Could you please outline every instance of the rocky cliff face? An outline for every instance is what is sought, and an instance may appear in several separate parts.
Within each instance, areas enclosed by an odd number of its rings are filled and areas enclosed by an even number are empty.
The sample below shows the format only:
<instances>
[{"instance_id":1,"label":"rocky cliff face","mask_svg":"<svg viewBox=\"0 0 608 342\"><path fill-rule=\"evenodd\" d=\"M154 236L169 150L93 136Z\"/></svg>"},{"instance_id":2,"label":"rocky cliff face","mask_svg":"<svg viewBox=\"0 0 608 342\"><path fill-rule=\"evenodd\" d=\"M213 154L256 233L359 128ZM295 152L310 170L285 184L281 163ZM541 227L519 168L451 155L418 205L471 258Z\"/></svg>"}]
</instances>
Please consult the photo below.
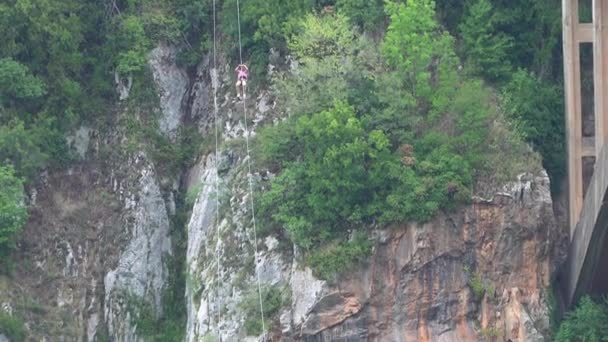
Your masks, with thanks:
<instances>
[{"instance_id":1,"label":"rocky cliff face","mask_svg":"<svg viewBox=\"0 0 608 342\"><path fill-rule=\"evenodd\" d=\"M129 299L136 298L149 302L160 310L160 299L166 276L166 268L163 261L171 248L168 236L169 224L166 208L150 165L144 154L136 154L121 167L116 167L113 174L99 164L83 165L44 177L32 191L31 218L24 231L25 238L20 242L17 267L11 279L3 279L0 288L0 298L7 311L18 311L27 318L31 340L63 341L92 340L100 326L107 324L108 335L118 341L135 341L132 311L128 306Z\"/></svg>"},{"instance_id":2,"label":"rocky cliff face","mask_svg":"<svg viewBox=\"0 0 608 342\"><path fill-rule=\"evenodd\" d=\"M543 341L549 332L547 293L560 242L564 238L554 219L547 175L543 173L537 175L525 174L496 192L492 199L476 199L472 204L452 213L446 213L423 225L412 224L374 231L374 253L369 262L333 285L314 278L310 269L298 265L297 257L278 248L277 242L270 238L258 243L263 247L253 263L251 259L252 241L244 224L250 220L241 209L244 205L234 187L230 210L222 215L220 227L220 282L217 281L215 246L217 237L213 223L213 204L207 201L209 194L202 190L189 226L190 240L208 242L189 245L188 262L198 288L190 288L187 295L189 304L188 341L198 341L204 336L221 334L225 341L247 340L243 324L246 318L238 307L248 292L255 291L255 267L259 273L263 286L276 286L291 294L290 299L276 315L267 319L271 340L282 341L469 341L480 340ZM209 167L204 174L211 175L215 171ZM218 305L223 310L218 317ZM231 225L229 220L235 220L237 224ZM223 184L232 184L224 178Z\"/></svg>"},{"instance_id":3,"label":"rocky cliff face","mask_svg":"<svg viewBox=\"0 0 608 342\"><path fill-rule=\"evenodd\" d=\"M301 337L307 341L469 341L492 337L500 340L523 341L543 341L548 331L547 292L555 248L560 236L552 214L548 178L544 174L521 176L490 200L479 200L456 213L441 215L428 224L403 226L376 232L375 252L368 265L325 291L307 314L301 326Z\"/></svg>"},{"instance_id":4,"label":"rocky cliff face","mask_svg":"<svg viewBox=\"0 0 608 342\"><path fill-rule=\"evenodd\" d=\"M550 277L559 259L565 236L554 216L548 178L544 171L522 174L510 183L494 189L492 198L473 198L472 203L454 212L442 214L427 224L413 224L380 229L373 232L374 252L368 263L335 284L329 284L314 277L311 270L299 264L298 251L270 237L258 241L259 253L254 255L252 218L248 206L242 124L239 107L225 98L220 107L224 122L222 136L226 142L219 157L219 195L214 191L215 163L212 155L203 158L190 174L189 184L203 184L189 221L187 262L190 281L186 292L188 308L187 341L195 341L220 335L224 341L260 341L266 338L276 341L468 341L481 340L542 341L549 333L547 291L550 285ZM255 289L258 275L263 288L278 288L286 299L280 309L264 323L270 327L268 336L249 337L244 326L246 318L242 305ZM257 122L269 122L276 116L267 97L259 95L247 108ZM219 225L215 224L215 196L220 199ZM253 176L263 186L269 174L261 171Z\"/></svg>"},{"instance_id":5,"label":"rocky cliff face","mask_svg":"<svg viewBox=\"0 0 608 342\"><path fill-rule=\"evenodd\" d=\"M161 192L161 181L172 181L160 177L153 162L142 149L126 150L127 134L119 124L122 113L118 113L112 120L116 126L104 133L81 127L69 141L81 159L77 164L64 171L57 171L42 175L37 183L30 187L30 219L25 229L16 254L17 266L11 277L0 277L0 303L5 312L15 313L24 318L29 338L34 341L91 341L108 339L114 341L139 341L143 340L136 332L138 317L143 307L150 308L158 318L162 313L162 298L167 282L167 262L172 252L169 233L171 225L169 217L174 206L171 188ZM171 57L171 49L162 46L151 54L151 66L160 79L171 78L162 76ZM174 111L161 112L159 125L166 134L171 134L179 122ZM163 103L176 103L173 96L160 96ZM181 87L183 82L173 82Z\"/></svg>"},{"instance_id":6,"label":"rocky cliff face","mask_svg":"<svg viewBox=\"0 0 608 342\"><path fill-rule=\"evenodd\" d=\"M541 341L548 332L547 290L563 237L553 214L546 173L526 174L496 190L492 199L474 198L472 203L453 212L441 214L429 223L389 227L373 230L374 252L368 262L333 284L315 278L311 270L301 264L298 250L281 239L265 236L257 240L258 254L254 253L252 218L249 204L242 104L234 101L227 66L212 74L206 57L192 76L176 66L174 48L161 45L150 54L150 64L159 95L159 128L172 140L184 117L204 135L213 134L212 81L217 81L221 140L220 154L203 153L185 179L160 177L153 161L141 150L117 153L126 142L120 129L107 135L84 128L72 139L84 160L68 170L44 175L31 191L32 213L19 248L17 269L12 279L0 278L0 303L5 311L20 311L26 319L28 332L35 341L93 341L106 337L116 341L142 341L136 330L142 305L149 306L158 318L163 312L161 297L167 285L167 261L172 252L169 233L175 208L174 196L180 182L183 192L195 193L196 201L187 222L186 271L187 341L211 341L221 335L223 341L386 341ZM269 333L265 336L247 336L245 300L256 293L258 276L263 289L273 288L282 293L283 303L265 321ZM247 106L252 131L277 119L271 95L261 92L250 96ZM252 177L262 187L272 175L260 169ZM128 90L122 89L121 97L128 98ZM217 192L215 186L216 170L219 175ZM210 74L223 76L213 80Z\"/></svg>"}]
</instances>

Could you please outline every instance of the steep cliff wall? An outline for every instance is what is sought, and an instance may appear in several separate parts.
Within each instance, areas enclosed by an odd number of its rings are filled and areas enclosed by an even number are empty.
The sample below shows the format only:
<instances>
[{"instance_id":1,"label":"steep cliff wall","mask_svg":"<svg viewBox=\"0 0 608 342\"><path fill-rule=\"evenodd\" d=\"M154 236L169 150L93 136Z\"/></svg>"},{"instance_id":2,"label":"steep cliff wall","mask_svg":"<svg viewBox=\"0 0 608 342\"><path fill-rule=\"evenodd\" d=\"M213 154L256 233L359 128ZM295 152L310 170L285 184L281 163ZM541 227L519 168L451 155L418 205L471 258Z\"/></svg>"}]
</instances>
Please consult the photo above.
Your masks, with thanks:
<instances>
[{"instance_id":1,"label":"steep cliff wall","mask_svg":"<svg viewBox=\"0 0 608 342\"><path fill-rule=\"evenodd\" d=\"M90 341L108 339L115 341L138 341L143 340L136 332L139 316L144 308L152 308L152 315L162 315L162 299L168 276L167 263L172 251L169 231L171 227L170 216L175 208L171 188L161 190L161 182L170 183L178 179L164 179L157 173L157 167L141 146L137 148L127 148L129 134L120 123L125 114L119 105L119 111L109 117L110 127L103 130L80 129L71 140L81 160L67 170L44 173L30 189L30 220L26 226L16 254L16 268L11 277L0 277L0 303L5 311L16 314L24 319L29 339L39 341ZM167 65L174 65L170 48L162 47L151 52L150 65L163 93L173 93L162 80L170 80L172 85L183 88L187 79L175 80L174 73L167 72ZM159 125L168 134L172 134L179 123L181 107L165 109L181 102L175 95L162 95ZM122 89L126 98L130 89Z\"/></svg>"},{"instance_id":2,"label":"steep cliff wall","mask_svg":"<svg viewBox=\"0 0 608 342\"><path fill-rule=\"evenodd\" d=\"M484 337L496 337L500 340L525 341L543 341L548 332L547 292L556 249L560 236L552 213L548 179L545 174L533 175L523 175L488 201L479 200L455 213L441 215L425 225L412 225L377 231L374 255L366 267L327 289L307 315L301 330L303 339L307 341L467 341L480 340ZM344 307L353 308L345 315Z\"/></svg>"},{"instance_id":3,"label":"steep cliff wall","mask_svg":"<svg viewBox=\"0 0 608 342\"><path fill-rule=\"evenodd\" d=\"M165 203L155 179L153 170L142 153L131 156L125 164L110 169L95 163L76 167L44 177L33 190L35 200L31 208L31 218L25 229L19 250L17 268L10 279L3 279L0 291L3 305L26 316L32 340L91 340L100 326L107 325L109 335L120 341L136 341L131 314L128 307L128 298L140 298L153 303L158 309L167 271L163 261L170 251L169 224Z\"/></svg>"},{"instance_id":4,"label":"steep cliff wall","mask_svg":"<svg viewBox=\"0 0 608 342\"><path fill-rule=\"evenodd\" d=\"M250 221L243 209L244 193L232 187L234 176L223 177L222 185L233 190L230 209L222 213L220 228L220 282L216 278L216 234L213 224L213 204L208 201L209 191L201 191L189 228L190 242L188 257L189 272L195 280L187 293L189 306L188 341L196 341L205 336L221 334L225 340L246 340L244 325L246 318L239 305L248 294L256 289L254 269L259 271L263 286L274 286L291 295L280 311L267 319L266 324L271 327L271 340L338 341L471 341L486 338L517 341L541 341L549 334L547 291L563 237L553 215L548 176L543 174L525 174L496 192L492 200L477 199L470 205L451 213L445 213L426 224L400 226L374 231L375 248L372 258L358 270L333 284L315 279L310 270L299 265L292 252L281 250L271 237L259 242L263 249L256 257L257 265L251 260L252 242L246 224ZM214 170L209 166L202 175L212 175ZM233 165L234 175L239 175L237 160ZM222 309L218 326L218 304Z\"/></svg>"},{"instance_id":5,"label":"steep cliff wall","mask_svg":"<svg viewBox=\"0 0 608 342\"><path fill-rule=\"evenodd\" d=\"M282 304L266 320L270 339L277 341L464 341L483 340L540 341L549 335L547 292L555 266L561 257L566 236L554 216L549 179L539 165L529 165L529 172L520 175L510 183L484 190L491 198L473 197L472 203L449 213L443 213L426 224L412 224L378 229L373 232L374 253L368 262L332 285L315 278L310 269L301 264L298 250L279 237L263 237L258 240L258 254L254 255L252 216L248 206L246 158L244 151L242 106L227 95L231 84L218 79L222 146L218 161L219 191L215 193L216 162L213 155L203 155L190 173L188 186L202 185L188 225L187 282L186 298L188 310L187 341L196 341L220 337L227 341L262 341L264 336L252 337L248 325L252 320L251 313L245 307L257 290L258 274L263 289L273 289L282 294ZM254 120L253 132L259 123L269 123L279 116L267 94L259 93L248 102L247 111ZM212 110L211 90L207 87L207 96L199 91L192 100L201 108ZM252 176L260 187L266 186L270 174L262 169ZM203 89L210 84L199 75L199 84L192 89ZM219 225L215 221L215 198L219 200ZM210 116L199 113L199 118L208 123ZM211 130L210 125L198 124Z\"/></svg>"},{"instance_id":6,"label":"steep cliff wall","mask_svg":"<svg viewBox=\"0 0 608 342\"><path fill-rule=\"evenodd\" d=\"M461 341L486 340L539 341L548 334L547 287L564 238L553 215L548 177L542 172L527 173L495 190L491 199L474 198L471 204L441 215L428 223L379 228L373 231L374 251L369 261L333 284L317 279L301 262L299 252L284 238L260 236L256 256L248 194L243 106L233 98L228 65L213 73L209 71L209 59L205 57L191 76L175 65L175 49L162 45L150 54L150 64L159 95L159 130L173 141L184 117L208 139L213 133L212 81L218 84L220 154L203 152L185 180L178 175L161 176L154 161L141 149L130 150L120 125L106 133L82 129L74 139L83 160L69 170L44 175L31 191L32 216L15 257L20 261L12 278L0 278L0 303L6 311L19 311L25 318L29 335L35 340L76 340L91 341L105 337L118 341L145 341L136 332L144 304L159 318L163 312L162 296L167 286L167 262L172 252L170 234L176 191L195 193L194 205L187 221L185 292L187 312L186 341L212 340L220 335L223 341L263 341L247 324L258 320L244 306L256 293L258 275L264 292L270 289L280 294L281 301L264 320L272 341ZM271 93L259 92L251 95L247 103L251 131L278 118ZM258 169L253 175L256 185L264 188L272 174ZM219 175L218 192L214 191L216 168ZM219 218L216 226L216 198L219 203Z\"/></svg>"}]
</instances>

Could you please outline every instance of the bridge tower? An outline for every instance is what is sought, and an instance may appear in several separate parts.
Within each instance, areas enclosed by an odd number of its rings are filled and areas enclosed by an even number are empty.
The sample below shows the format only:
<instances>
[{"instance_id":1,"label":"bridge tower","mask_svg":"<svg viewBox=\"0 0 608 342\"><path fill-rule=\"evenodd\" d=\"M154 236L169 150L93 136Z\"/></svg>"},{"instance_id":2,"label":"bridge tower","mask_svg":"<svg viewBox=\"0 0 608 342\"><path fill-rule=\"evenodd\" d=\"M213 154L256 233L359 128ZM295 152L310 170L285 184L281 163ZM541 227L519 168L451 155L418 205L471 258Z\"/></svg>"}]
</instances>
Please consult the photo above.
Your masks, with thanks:
<instances>
[{"instance_id":1,"label":"bridge tower","mask_svg":"<svg viewBox=\"0 0 608 342\"><path fill-rule=\"evenodd\" d=\"M581 21L579 13L581 8L579 3L585 0L562 0L563 17L564 80L566 95L566 129L567 135L570 237L572 238L583 207L583 200L592 175L595 161L602 148L608 141L608 66L608 0L587 0L591 4L592 12L591 17ZM586 73L587 78L592 80L590 87L587 79L584 85L582 81L581 53L585 53L582 48L586 48L593 59L593 71ZM580 89L585 85L594 90L585 92Z\"/></svg>"}]
</instances>

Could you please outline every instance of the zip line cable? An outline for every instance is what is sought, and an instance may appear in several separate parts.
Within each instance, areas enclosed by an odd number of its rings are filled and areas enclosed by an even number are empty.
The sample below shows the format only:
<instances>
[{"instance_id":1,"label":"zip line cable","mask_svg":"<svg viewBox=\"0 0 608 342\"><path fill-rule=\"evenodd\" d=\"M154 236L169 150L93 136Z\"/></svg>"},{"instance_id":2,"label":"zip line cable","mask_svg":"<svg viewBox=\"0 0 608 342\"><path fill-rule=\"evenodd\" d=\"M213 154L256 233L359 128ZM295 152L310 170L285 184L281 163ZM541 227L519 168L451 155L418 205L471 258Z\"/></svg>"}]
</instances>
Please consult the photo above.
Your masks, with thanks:
<instances>
[{"instance_id":1,"label":"zip line cable","mask_svg":"<svg viewBox=\"0 0 608 342\"><path fill-rule=\"evenodd\" d=\"M247 113L245 86L241 85L243 88L243 105L244 119L246 147L248 174L249 196L251 208L253 230L254 236L254 250L256 263L256 274L258 290L263 336L263 340L265 341L266 333L263 302L260 277L260 273L258 267L258 261L257 257L258 253L257 238L257 231L254 204L254 197L251 162L251 158L249 138L248 118ZM240 64L243 64L242 53L241 27L240 16L240 1L236 0L237 10L238 33L239 49L239 54Z\"/></svg>"},{"instance_id":2,"label":"zip line cable","mask_svg":"<svg viewBox=\"0 0 608 342\"><path fill-rule=\"evenodd\" d=\"M238 0L236 2L237 9L237 13L238 33L239 53L240 64L243 64L242 51L241 31L240 14L240 1ZM243 90L243 95L245 95L245 94Z\"/></svg>"},{"instance_id":3,"label":"zip line cable","mask_svg":"<svg viewBox=\"0 0 608 342\"><path fill-rule=\"evenodd\" d=\"M217 321L217 328L218 340L221 342L222 338L221 333L221 322L222 318L221 313L221 297L219 293L220 289L221 267L220 240L219 207L219 180L218 161L219 157L218 136L218 115L217 92L218 74L216 52L216 0L213 0L213 67L212 80L214 104L214 120L215 142L215 156L214 160L215 176L215 214L216 236L216 263L217 267L216 280Z\"/></svg>"}]
</instances>

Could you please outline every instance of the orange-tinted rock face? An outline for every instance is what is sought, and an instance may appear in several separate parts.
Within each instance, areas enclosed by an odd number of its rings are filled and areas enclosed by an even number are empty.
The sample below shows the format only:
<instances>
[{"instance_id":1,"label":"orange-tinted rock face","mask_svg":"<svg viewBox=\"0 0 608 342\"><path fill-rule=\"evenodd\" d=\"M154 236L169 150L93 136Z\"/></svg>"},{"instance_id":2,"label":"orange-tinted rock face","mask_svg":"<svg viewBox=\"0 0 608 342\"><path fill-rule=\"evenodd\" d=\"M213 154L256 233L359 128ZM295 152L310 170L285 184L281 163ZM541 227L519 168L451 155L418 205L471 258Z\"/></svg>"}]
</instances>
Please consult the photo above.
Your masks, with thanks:
<instances>
[{"instance_id":1,"label":"orange-tinted rock face","mask_svg":"<svg viewBox=\"0 0 608 342\"><path fill-rule=\"evenodd\" d=\"M548 330L546 294L559 246L563 241L564 236L557 227L553 214L547 176L527 176L510 185L489 201L479 200L457 212L444 214L424 225L410 225L377 232L375 251L368 264L339 282L328 294L319 299L302 324L300 338L306 341L481 341L542 341Z\"/></svg>"}]
</instances>

